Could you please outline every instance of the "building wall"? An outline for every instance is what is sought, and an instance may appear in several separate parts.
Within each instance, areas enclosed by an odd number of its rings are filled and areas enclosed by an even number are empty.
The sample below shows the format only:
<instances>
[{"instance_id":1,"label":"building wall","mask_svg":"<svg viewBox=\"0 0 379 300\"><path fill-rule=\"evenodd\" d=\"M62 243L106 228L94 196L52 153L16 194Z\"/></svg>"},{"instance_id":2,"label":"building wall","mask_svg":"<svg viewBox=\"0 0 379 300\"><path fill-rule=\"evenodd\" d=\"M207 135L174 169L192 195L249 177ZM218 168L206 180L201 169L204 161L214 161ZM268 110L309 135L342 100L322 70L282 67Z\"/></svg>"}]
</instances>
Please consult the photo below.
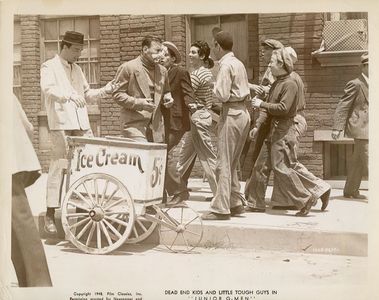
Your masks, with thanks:
<instances>
[{"instance_id":1,"label":"building wall","mask_svg":"<svg viewBox=\"0 0 379 300\"><path fill-rule=\"evenodd\" d=\"M22 96L22 100L21 98L23 108L28 117L29 121L33 124L34 128L33 144L36 149L39 149L39 117L38 117L41 107L40 77L40 37L39 16L23 16L20 18L21 28L21 38L22 42L21 49L21 74ZM37 151L40 160L43 165L48 159L44 154Z\"/></svg>"},{"instance_id":2,"label":"building wall","mask_svg":"<svg viewBox=\"0 0 379 300\"><path fill-rule=\"evenodd\" d=\"M342 94L345 83L359 74L359 67L321 67L317 60L312 58L311 52L320 47L323 22L323 14L319 13L306 14L252 14L247 16L249 59L247 68L254 67L254 76L248 79L252 82L257 82L265 70L259 54L261 50L260 41L266 38L273 38L282 41L284 45L290 45L297 51L299 60L295 66L295 70L300 74L304 81L306 89L308 131L302 139L300 153L300 160L313 172L319 176L323 175L322 143L313 143L313 134L315 129L331 129L333 112L339 99ZM187 56L186 42L188 33L187 29L188 15L101 15L100 20L100 73L101 86L113 79L118 67L124 62L139 56L142 38L148 34L157 35L163 39L173 41L178 47L183 57ZM41 108L41 94L39 85L40 75L40 21L39 16L20 15L22 43L22 104L30 120L36 128L33 142L45 171L48 165L49 152L45 145L47 141L43 140L47 134L41 134L41 130L46 130L46 116L39 116ZM101 136L120 134L120 107L110 98L100 100L100 132ZM248 174L252 167L249 159L251 155L251 149L242 168L244 178ZM197 163L192 176L203 176L202 168ZM185 66L184 58L181 64Z\"/></svg>"}]
</instances>

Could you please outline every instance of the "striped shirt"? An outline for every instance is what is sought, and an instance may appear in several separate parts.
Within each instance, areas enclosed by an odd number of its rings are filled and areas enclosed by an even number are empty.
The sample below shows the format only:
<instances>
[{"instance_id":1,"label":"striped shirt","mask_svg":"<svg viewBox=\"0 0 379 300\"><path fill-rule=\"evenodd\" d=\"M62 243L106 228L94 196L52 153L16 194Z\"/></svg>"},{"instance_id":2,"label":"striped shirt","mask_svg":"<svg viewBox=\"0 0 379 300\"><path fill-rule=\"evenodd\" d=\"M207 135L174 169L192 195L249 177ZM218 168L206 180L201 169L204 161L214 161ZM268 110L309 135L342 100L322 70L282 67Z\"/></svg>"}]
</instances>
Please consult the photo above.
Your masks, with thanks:
<instances>
[{"instance_id":1,"label":"striped shirt","mask_svg":"<svg viewBox=\"0 0 379 300\"><path fill-rule=\"evenodd\" d=\"M196 103L204 106L209 109L212 107L212 91L210 83L212 82L212 74L210 70L209 69L202 66L198 69L191 72L191 82L194 92Z\"/></svg>"}]
</instances>

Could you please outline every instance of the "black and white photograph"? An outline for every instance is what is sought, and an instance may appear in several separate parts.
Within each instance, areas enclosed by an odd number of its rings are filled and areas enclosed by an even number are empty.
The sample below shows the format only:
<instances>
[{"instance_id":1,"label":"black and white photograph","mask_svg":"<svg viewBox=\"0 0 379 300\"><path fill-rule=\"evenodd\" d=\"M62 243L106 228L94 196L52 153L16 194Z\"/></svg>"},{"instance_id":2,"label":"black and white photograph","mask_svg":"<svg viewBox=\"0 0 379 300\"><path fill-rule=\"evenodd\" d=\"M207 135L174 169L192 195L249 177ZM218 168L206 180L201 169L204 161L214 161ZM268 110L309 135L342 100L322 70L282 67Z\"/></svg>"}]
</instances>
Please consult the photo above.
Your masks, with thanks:
<instances>
[{"instance_id":1,"label":"black and white photograph","mask_svg":"<svg viewBox=\"0 0 379 300\"><path fill-rule=\"evenodd\" d=\"M374 285L378 264L376 181L376 128L375 111L378 85L376 73L376 33L378 7L374 1L346 2L301 4L297 1L264 3L243 1L226 2L150 1L46 1L0 1L1 62L3 69L1 88L3 107L1 121L2 154L0 236L0 300L46 299L69 300L192 300L379 299L379 289Z\"/></svg>"}]
</instances>

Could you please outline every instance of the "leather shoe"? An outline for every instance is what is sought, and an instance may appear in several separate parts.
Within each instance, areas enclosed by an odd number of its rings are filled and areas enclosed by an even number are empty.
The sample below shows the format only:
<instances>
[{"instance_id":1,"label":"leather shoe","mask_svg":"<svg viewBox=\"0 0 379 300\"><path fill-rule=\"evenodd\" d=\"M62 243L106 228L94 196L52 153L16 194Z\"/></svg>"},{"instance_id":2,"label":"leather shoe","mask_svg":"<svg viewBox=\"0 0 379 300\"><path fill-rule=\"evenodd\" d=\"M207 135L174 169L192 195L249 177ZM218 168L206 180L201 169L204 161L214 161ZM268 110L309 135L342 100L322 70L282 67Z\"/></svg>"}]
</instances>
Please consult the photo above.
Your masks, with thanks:
<instances>
[{"instance_id":1,"label":"leather shoe","mask_svg":"<svg viewBox=\"0 0 379 300\"><path fill-rule=\"evenodd\" d=\"M346 198L358 199L365 200L368 198L366 196L359 193L353 195L349 194L345 194L345 192L343 196Z\"/></svg>"},{"instance_id":2,"label":"leather shoe","mask_svg":"<svg viewBox=\"0 0 379 300\"><path fill-rule=\"evenodd\" d=\"M299 209L295 206L273 206L272 209L275 210L296 210Z\"/></svg>"},{"instance_id":3,"label":"leather shoe","mask_svg":"<svg viewBox=\"0 0 379 300\"><path fill-rule=\"evenodd\" d=\"M47 234L52 235L56 235L57 233L57 229L55 224L55 220L54 217L53 217L46 215L44 221L44 230Z\"/></svg>"},{"instance_id":4,"label":"leather shoe","mask_svg":"<svg viewBox=\"0 0 379 300\"><path fill-rule=\"evenodd\" d=\"M312 195L311 197L306 203L302 209L298 212L297 211L296 216L300 216L302 217L307 216L310 211L310 210L313 205L317 200Z\"/></svg>"},{"instance_id":5,"label":"leather shoe","mask_svg":"<svg viewBox=\"0 0 379 300\"><path fill-rule=\"evenodd\" d=\"M328 189L324 194L320 196L320 198L322 202L321 211L324 211L328 205L329 203L329 199L331 191L331 189Z\"/></svg>"},{"instance_id":6,"label":"leather shoe","mask_svg":"<svg viewBox=\"0 0 379 300\"><path fill-rule=\"evenodd\" d=\"M189 193L187 191L183 191L185 192L182 192L173 196L170 201L169 200L166 204L166 206L170 207L178 205L184 202L184 201L189 199Z\"/></svg>"},{"instance_id":7,"label":"leather shoe","mask_svg":"<svg viewBox=\"0 0 379 300\"><path fill-rule=\"evenodd\" d=\"M238 206L231 208L230 207L231 216L241 215L241 214L245 213L245 210L243 205L238 205Z\"/></svg>"},{"instance_id":8,"label":"leather shoe","mask_svg":"<svg viewBox=\"0 0 379 300\"><path fill-rule=\"evenodd\" d=\"M230 220L230 214L221 214L212 212L208 212L204 214L201 217L202 220Z\"/></svg>"},{"instance_id":9,"label":"leather shoe","mask_svg":"<svg viewBox=\"0 0 379 300\"><path fill-rule=\"evenodd\" d=\"M264 208L260 208L252 207L247 206L246 209L246 211L251 212L255 212L264 213L265 211L265 209Z\"/></svg>"}]
</instances>

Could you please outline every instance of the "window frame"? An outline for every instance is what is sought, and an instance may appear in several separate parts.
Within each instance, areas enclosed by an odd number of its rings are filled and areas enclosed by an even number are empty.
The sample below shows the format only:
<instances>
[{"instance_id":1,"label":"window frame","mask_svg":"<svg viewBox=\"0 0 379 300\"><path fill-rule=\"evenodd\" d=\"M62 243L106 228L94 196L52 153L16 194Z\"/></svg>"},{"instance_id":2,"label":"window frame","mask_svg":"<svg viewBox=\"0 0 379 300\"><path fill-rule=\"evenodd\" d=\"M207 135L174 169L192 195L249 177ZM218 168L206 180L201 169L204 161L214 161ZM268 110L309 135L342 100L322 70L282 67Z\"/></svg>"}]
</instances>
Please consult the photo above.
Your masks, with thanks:
<instances>
[{"instance_id":1,"label":"window frame","mask_svg":"<svg viewBox=\"0 0 379 300\"><path fill-rule=\"evenodd\" d=\"M100 17L97 15L76 16L71 15L67 16L55 16L41 17L40 22L41 33L40 46L40 58L41 64L47 60L46 55L46 43L57 43L57 54L60 50L59 47L62 37L59 33L60 33L60 21L65 20L71 20L72 24L72 28L76 29L75 28L75 21L78 19L87 19L89 32L90 34L91 19L96 19L100 21ZM91 74L92 68L91 64L96 64L98 69L100 66L100 56L98 52L96 57L91 56L91 43L99 43L99 51L100 49L100 34L98 38L92 37L88 34L87 36L84 36L84 46L88 53L87 58L83 59L79 59L76 63L81 67L91 88L99 88L101 83L100 74L100 68L98 74L98 81L91 81ZM51 21L56 20L57 39L45 39L45 21ZM88 66L88 74L85 73L84 65ZM97 22L99 26L98 30L100 31L100 22Z\"/></svg>"}]
</instances>

